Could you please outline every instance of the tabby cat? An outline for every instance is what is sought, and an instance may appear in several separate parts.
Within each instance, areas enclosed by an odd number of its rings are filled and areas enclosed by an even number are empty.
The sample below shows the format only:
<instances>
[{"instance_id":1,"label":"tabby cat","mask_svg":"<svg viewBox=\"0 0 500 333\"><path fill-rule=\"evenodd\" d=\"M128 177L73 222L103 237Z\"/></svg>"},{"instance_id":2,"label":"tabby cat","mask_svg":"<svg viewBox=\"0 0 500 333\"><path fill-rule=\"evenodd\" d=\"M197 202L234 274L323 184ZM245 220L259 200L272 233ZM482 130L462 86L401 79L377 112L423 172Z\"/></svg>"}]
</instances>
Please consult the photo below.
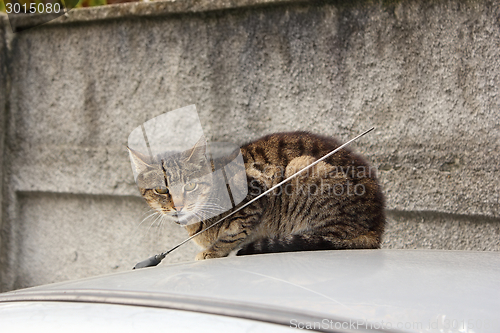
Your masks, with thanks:
<instances>
[{"instance_id":1,"label":"tabby cat","mask_svg":"<svg viewBox=\"0 0 500 333\"><path fill-rule=\"evenodd\" d=\"M325 160L213 227L192 239L204 249L196 256L197 260L224 257L236 250L238 255L278 252L340 249L360 249L379 248L385 223L383 195L376 179L375 172L362 158L346 149L342 149ZM193 148L183 153L149 158L133 150L129 150L138 175L137 182L142 195L150 206L164 217L185 226L190 236L211 225L230 212L224 212L214 217L213 211L217 209L216 191L210 177L212 167L205 156L206 149L202 139ZM340 146L335 139L306 132L288 132L268 135L245 145L241 149L245 165L248 193L245 200L238 207ZM203 219L210 210L212 217Z\"/></svg>"}]
</instances>

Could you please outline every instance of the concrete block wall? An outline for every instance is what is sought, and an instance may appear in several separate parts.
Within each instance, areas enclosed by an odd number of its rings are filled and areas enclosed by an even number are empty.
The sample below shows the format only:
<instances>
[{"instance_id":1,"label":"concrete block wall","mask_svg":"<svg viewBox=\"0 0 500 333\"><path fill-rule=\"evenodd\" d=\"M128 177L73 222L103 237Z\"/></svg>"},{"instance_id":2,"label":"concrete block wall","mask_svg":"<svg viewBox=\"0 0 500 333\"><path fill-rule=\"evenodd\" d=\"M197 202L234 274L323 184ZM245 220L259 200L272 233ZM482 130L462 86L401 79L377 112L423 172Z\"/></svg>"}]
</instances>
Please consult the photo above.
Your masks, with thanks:
<instances>
[{"instance_id":1,"label":"concrete block wall","mask_svg":"<svg viewBox=\"0 0 500 333\"><path fill-rule=\"evenodd\" d=\"M4 245L6 241L5 233L3 231L3 221L6 219L3 213L6 206L3 199L4 192L4 167L5 161L4 150L5 134L7 126L6 125L7 87L7 69L6 71L7 59L6 34L4 21L0 19L0 96L0 211L0 271L4 271L7 266L7 260L4 249ZM2 278L1 280L2 273L0 273L0 293L2 290Z\"/></svg>"},{"instance_id":2,"label":"concrete block wall","mask_svg":"<svg viewBox=\"0 0 500 333\"><path fill-rule=\"evenodd\" d=\"M125 146L128 134L144 121L168 111L196 103L206 136L215 141L230 141L239 144L276 131L307 130L346 140L375 125L376 131L351 146L375 165L387 199L388 224L383 246L387 248L428 248L500 251L499 167L500 157L500 4L493 1L358 1L353 4L340 1L186 1L137 3L69 11L69 17L14 34L3 16L0 58L5 70L0 81L0 122L4 144L0 143L0 174L2 178L2 204L0 248L0 285L2 291L129 269L138 261L178 243L186 235L178 225L151 226L151 221L138 225L148 212L135 186ZM165 259L166 263L192 260L197 250L193 244L187 244Z\"/></svg>"}]
</instances>

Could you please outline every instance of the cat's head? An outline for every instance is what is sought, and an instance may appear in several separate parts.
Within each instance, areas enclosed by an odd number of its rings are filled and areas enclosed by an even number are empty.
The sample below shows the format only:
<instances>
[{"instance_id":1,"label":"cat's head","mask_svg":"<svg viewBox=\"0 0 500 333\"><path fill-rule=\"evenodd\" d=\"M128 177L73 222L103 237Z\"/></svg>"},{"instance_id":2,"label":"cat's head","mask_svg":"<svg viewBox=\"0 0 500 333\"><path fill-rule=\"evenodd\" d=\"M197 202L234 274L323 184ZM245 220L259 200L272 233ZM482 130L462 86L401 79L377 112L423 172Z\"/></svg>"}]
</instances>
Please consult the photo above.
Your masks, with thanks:
<instances>
[{"instance_id":1,"label":"cat's head","mask_svg":"<svg viewBox=\"0 0 500 333\"><path fill-rule=\"evenodd\" d=\"M137 175L136 181L142 195L150 207L175 222L182 225L201 221L206 218L208 209L213 205L213 188L212 167L206 156L206 144L203 136L193 148L184 152L173 154L161 154L151 157L144 155L129 148L129 152Z\"/></svg>"}]
</instances>

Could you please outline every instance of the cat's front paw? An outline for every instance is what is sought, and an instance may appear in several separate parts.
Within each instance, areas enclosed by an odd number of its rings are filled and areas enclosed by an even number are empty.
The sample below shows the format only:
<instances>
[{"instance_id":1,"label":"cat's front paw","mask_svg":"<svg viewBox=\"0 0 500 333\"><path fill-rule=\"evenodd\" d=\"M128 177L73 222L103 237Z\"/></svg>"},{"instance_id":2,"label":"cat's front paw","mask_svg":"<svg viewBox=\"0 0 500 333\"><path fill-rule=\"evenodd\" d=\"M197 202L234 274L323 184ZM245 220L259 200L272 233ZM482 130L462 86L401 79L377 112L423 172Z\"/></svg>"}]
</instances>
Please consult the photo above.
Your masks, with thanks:
<instances>
[{"instance_id":1,"label":"cat's front paw","mask_svg":"<svg viewBox=\"0 0 500 333\"><path fill-rule=\"evenodd\" d=\"M207 250L199 253L198 253L194 259L195 260L201 260L217 258L223 257L218 253L214 252L214 251Z\"/></svg>"},{"instance_id":2,"label":"cat's front paw","mask_svg":"<svg viewBox=\"0 0 500 333\"><path fill-rule=\"evenodd\" d=\"M202 260L215 258L219 258L220 256L221 255L217 255L215 252L211 251L202 251L196 255L195 260Z\"/></svg>"}]
</instances>

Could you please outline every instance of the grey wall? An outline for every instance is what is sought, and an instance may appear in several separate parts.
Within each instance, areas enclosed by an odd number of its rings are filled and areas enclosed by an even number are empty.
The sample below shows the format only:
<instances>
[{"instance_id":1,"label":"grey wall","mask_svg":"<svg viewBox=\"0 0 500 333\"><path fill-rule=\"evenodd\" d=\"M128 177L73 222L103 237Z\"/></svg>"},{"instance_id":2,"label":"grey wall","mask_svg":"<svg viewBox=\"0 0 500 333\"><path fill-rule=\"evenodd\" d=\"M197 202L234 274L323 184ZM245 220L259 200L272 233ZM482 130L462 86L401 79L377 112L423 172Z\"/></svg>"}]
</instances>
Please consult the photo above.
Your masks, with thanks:
<instances>
[{"instance_id":1,"label":"grey wall","mask_svg":"<svg viewBox=\"0 0 500 333\"><path fill-rule=\"evenodd\" d=\"M4 203L3 197L4 193L4 171L5 158L4 151L4 144L6 128L6 108L7 102L6 98L7 92L7 73L6 68L7 60L6 37L5 39L6 34L4 21L0 19L0 97L0 291L2 291L2 273L7 266L7 257L4 242L5 244L7 236L3 231L3 229L5 218L4 212L7 206Z\"/></svg>"},{"instance_id":2,"label":"grey wall","mask_svg":"<svg viewBox=\"0 0 500 333\"><path fill-rule=\"evenodd\" d=\"M150 221L138 226L147 207L138 196L125 147L129 132L149 118L183 106L196 103L205 132L212 139L241 143L275 131L306 130L347 139L374 125L377 130L352 146L376 167L387 198L388 225L383 247L477 250L500 250L499 166L500 158L500 3L485 1L400 1L387 5L372 1L346 5L340 1L303 3L287 1L215 1L205 2L185 0L174 3L142 3L71 11L69 17L13 35L4 16L6 46L0 41L0 57L8 69L7 86L0 81L0 102L5 94L8 99L0 105L0 124L6 122L5 143L0 159L3 163L3 209L1 225L0 282L3 290L130 269L136 262L175 244L186 235L178 226L149 227ZM188 243L165 260L171 262L193 259L197 249Z\"/></svg>"}]
</instances>

